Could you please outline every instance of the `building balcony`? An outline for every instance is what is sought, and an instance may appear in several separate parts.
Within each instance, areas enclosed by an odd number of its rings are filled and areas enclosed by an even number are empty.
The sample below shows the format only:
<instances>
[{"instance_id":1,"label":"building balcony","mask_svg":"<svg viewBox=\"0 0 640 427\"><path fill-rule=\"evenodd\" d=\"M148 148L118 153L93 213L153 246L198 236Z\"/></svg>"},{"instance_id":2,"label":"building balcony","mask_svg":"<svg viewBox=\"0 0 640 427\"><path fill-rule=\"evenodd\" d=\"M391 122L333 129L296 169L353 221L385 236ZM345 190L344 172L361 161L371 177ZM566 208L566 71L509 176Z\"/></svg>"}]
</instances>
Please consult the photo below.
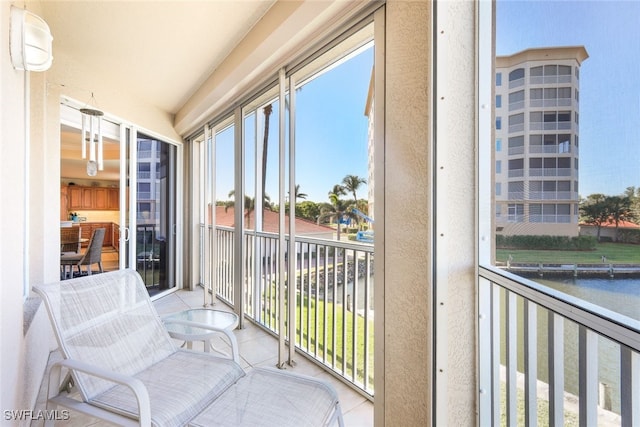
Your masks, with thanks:
<instances>
[{"instance_id":1,"label":"building balcony","mask_svg":"<svg viewBox=\"0 0 640 427\"><path fill-rule=\"evenodd\" d=\"M300 355L295 359L295 366L287 366L285 370L318 378L329 383L338 393L346 426L373 426L373 402L361 394ZM278 342L274 336L253 323L248 322L243 329L236 329L234 333L237 339L240 355L240 363L246 372L255 367L275 367L277 362ZM154 305L159 315L163 316L192 308L202 308L205 300L205 294L202 286L193 291L181 290L154 300ZM111 426L111 424L74 411L69 412L70 419L64 421L64 426L90 426L94 427ZM36 406L34 411L44 410L46 397L46 381L43 381ZM220 338L212 343L216 350L230 354L230 347L227 341ZM230 307L221 300L216 300L211 308L218 310L232 311ZM203 342L193 342L194 351L204 351ZM53 352L49 361L50 364L60 359L60 352ZM44 425L44 420L35 420L31 422L31 427L39 427ZM181 341L176 340L176 345L183 345ZM48 370L43 378L48 378Z\"/></svg>"},{"instance_id":2,"label":"building balcony","mask_svg":"<svg viewBox=\"0 0 640 427\"><path fill-rule=\"evenodd\" d=\"M501 419L509 425L523 423L534 425L576 425L595 426L634 425L640 415L640 322L636 320L554 290L543 285L510 273L506 270L493 267L479 267L479 377L481 425L498 425ZM570 277L577 271L574 266L556 266L557 271L563 271ZM598 373L608 369L608 383L600 382ZM535 275L541 266L531 266L531 273Z\"/></svg>"}]
</instances>

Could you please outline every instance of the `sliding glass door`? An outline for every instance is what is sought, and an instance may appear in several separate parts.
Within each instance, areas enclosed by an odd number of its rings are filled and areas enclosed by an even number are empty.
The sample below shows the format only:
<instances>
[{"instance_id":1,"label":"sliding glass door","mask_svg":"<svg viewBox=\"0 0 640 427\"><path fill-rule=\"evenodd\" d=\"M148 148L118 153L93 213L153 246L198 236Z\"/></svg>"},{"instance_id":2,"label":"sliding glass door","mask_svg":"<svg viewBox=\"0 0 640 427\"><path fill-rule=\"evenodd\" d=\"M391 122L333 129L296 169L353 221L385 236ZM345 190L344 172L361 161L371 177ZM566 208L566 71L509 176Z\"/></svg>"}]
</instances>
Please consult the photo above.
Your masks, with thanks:
<instances>
[{"instance_id":1,"label":"sliding glass door","mask_svg":"<svg viewBox=\"0 0 640 427\"><path fill-rule=\"evenodd\" d=\"M122 158L126 158L126 166L122 166L121 187L122 191L121 199L126 207L121 213L124 217L121 223L127 224L122 233L120 250L121 268L127 267L134 268L141 274L150 296L176 287L177 217L177 164L178 150L176 146L138 132L134 129L125 129L125 136L128 145Z\"/></svg>"}]
</instances>

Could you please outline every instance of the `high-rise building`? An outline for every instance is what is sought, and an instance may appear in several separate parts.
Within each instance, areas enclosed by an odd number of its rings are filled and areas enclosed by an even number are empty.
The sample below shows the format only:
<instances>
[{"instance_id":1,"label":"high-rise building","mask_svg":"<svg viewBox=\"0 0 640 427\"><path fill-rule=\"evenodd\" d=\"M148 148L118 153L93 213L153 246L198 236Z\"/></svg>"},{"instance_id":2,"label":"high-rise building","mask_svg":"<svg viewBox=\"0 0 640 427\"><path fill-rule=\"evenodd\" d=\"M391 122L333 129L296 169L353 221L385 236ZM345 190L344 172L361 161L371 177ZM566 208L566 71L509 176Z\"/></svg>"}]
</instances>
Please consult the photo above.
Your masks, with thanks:
<instances>
[{"instance_id":1,"label":"high-rise building","mask_svg":"<svg viewBox=\"0 0 640 427\"><path fill-rule=\"evenodd\" d=\"M578 236L579 196L579 88L580 66L589 55L583 46L527 49L509 56L497 56L496 61L495 92L495 193L496 230L498 234L518 235L557 235Z\"/></svg>"}]
</instances>

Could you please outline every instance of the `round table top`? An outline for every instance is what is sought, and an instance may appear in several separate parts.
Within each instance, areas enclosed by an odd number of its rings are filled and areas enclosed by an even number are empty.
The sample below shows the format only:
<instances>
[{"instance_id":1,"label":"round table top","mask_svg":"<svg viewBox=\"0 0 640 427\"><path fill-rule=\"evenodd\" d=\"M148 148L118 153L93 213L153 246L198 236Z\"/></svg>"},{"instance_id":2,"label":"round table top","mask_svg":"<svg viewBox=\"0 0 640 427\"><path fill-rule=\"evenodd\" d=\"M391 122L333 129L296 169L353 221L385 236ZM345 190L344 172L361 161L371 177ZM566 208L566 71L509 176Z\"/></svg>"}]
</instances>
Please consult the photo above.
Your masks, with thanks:
<instances>
[{"instance_id":1,"label":"round table top","mask_svg":"<svg viewBox=\"0 0 640 427\"><path fill-rule=\"evenodd\" d=\"M231 331L237 327L239 320L238 316L234 313L225 311L201 308L190 309L169 315L163 318L164 324L170 335L176 338L186 340L196 340L207 339L217 331ZM207 329L200 327L204 325L208 326L216 330Z\"/></svg>"}]
</instances>

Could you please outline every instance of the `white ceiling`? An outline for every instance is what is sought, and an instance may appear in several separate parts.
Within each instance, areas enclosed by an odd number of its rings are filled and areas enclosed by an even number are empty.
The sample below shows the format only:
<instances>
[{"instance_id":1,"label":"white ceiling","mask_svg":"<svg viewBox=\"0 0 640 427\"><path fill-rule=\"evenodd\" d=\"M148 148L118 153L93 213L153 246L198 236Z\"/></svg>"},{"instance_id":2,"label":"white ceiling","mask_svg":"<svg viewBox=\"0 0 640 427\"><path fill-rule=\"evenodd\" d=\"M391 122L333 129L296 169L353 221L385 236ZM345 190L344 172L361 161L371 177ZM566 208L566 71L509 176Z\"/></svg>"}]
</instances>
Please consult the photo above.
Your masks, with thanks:
<instances>
[{"instance_id":1,"label":"white ceiling","mask_svg":"<svg viewBox=\"0 0 640 427\"><path fill-rule=\"evenodd\" d=\"M65 71L56 73L70 78L55 83L65 86L80 81L104 81L117 82L118 90L171 115L175 114L273 5L275 0L144 1L47 1L37 1L39 13L48 24L53 35L54 66ZM85 162L79 158L79 131L64 125L61 130L61 174L63 178L86 179ZM99 172L97 179L116 180L118 176L117 141L105 140L105 172ZM91 88L75 88L77 92L90 94ZM91 79L77 79L72 76L91 76ZM99 108L100 96L96 94L96 106Z\"/></svg>"},{"instance_id":2,"label":"white ceiling","mask_svg":"<svg viewBox=\"0 0 640 427\"><path fill-rule=\"evenodd\" d=\"M274 0L159 1L48 1L41 1L43 17L50 27L53 36L54 66L57 56L66 62L65 67L73 68L76 73L89 73L118 83L124 91L164 111L175 114L198 88L269 9L274 4Z\"/></svg>"}]
</instances>

